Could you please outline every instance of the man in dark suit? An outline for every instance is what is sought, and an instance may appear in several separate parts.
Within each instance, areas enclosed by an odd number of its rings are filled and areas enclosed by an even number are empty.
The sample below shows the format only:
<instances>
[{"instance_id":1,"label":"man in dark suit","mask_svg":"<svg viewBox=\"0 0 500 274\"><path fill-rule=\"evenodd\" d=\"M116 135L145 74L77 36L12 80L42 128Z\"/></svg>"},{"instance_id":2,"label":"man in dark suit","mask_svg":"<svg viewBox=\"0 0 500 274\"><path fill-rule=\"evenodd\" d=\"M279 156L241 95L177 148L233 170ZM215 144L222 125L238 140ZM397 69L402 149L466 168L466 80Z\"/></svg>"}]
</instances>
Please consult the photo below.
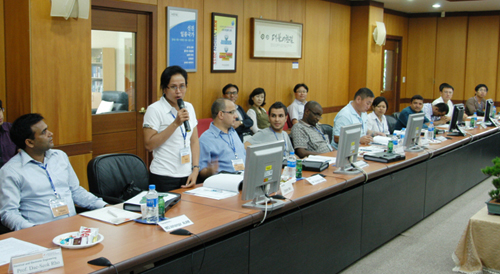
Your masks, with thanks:
<instances>
[{"instance_id":1,"label":"man in dark suit","mask_svg":"<svg viewBox=\"0 0 500 274\"><path fill-rule=\"evenodd\" d=\"M253 121L246 113L241 106L237 105L236 102L238 98L238 94L239 90L236 85L230 83L223 87L222 91L223 97L232 101L236 105L238 118L236 120L233 126L242 142L244 142L243 137L247 135L249 136L252 135L251 127L253 126Z\"/></svg>"}]
</instances>

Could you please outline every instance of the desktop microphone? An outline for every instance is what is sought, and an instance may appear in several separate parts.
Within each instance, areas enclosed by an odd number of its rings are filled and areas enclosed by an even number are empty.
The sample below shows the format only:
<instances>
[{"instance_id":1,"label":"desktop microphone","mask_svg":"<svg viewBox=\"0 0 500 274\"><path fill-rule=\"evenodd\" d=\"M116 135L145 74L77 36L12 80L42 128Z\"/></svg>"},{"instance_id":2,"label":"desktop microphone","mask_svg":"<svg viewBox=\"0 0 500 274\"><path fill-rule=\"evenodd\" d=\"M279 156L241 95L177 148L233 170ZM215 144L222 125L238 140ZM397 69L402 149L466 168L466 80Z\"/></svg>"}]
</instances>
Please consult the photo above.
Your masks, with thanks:
<instances>
[{"instance_id":1,"label":"desktop microphone","mask_svg":"<svg viewBox=\"0 0 500 274\"><path fill-rule=\"evenodd\" d=\"M188 120L183 122L184 124L184 125L186 132L190 132L191 130L190 125ZM185 108L184 101L181 99L177 99L177 104L178 102L179 109L181 109Z\"/></svg>"}]
</instances>

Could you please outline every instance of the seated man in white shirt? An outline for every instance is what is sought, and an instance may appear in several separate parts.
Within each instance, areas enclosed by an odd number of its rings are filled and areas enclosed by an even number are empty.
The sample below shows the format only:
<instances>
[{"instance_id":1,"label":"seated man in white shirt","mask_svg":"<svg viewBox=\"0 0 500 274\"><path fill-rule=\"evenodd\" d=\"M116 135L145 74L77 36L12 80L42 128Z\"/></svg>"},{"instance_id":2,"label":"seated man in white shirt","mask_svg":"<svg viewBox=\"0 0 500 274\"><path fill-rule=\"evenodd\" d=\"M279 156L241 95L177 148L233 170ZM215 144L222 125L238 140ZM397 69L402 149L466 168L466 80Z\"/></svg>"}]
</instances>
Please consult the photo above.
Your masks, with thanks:
<instances>
[{"instance_id":1,"label":"seated man in white shirt","mask_svg":"<svg viewBox=\"0 0 500 274\"><path fill-rule=\"evenodd\" d=\"M439 103L443 103L447 104L449 110L453 110L453 106L454 106L451 100L452 97L454 92L454 88L450 85L447 83L442 83L439 87L439 89L441 96L437 99L432 102L432 105L435 105ZM444 120L446 122L450 121L451 119L452 112L448 112L448 114L440 119Z\"/></svg>"},{"instance_id":2,"label":"seated man in white shirt","mask_svg":"<svg viewBox=\"0 0 500 274\"><path fill-rule=\"evenodd\" d=\"M300 83L295 86L294 89L295 100L294 101L288 108L289 118L292 124L292 125L296 123L302 119L304 114L304 107L307 102L308 88L304 83Z\"/></svg>"},{"instance_id":3,"label":"seated man in white shirt","mask_svg":"<svg viewBox=\"0 0 500 274\"><path fill-rule=\"evenodd\" d=\"M245 148L250 145L260 144L283 140L285 141L285 147L284 156L295 150L292 145L289 137L287 133L282 130L286 122L287 112L286 106L281 102L276 102L269 107L269 113L270 127L265 129L261 130L248 139L245 143Z\"/></svg>"},{"instance_id":4,"label":"seated man in white shirt","mask_svg":"<svg viewBox=\"0 0 500 274\"><path fill-rule=\"evenodd\" d=\"M446 124L447 120L442 118L449 112L449 110L448 105L444 103L439 103L435 105L433 105L430 103L425 103L423 106L423 111L425 115L426 118L430 121L432 121L435 126L439 125Z\"/></svg>"},{"instance_id":5,"label":"seated man in white shirt","mask_svg":"<svg viewBox=\"0 0 500 274\"><path fill-rule=\"evenodd\" d=\"M37 114L27 114L16 119L11 128L11 139L21 150L3 166L0 172L0 216L2 224L12 230L18 230L76 215L75 204L85 208L94 209L105 207L106 203L87 191L79 185L79 181L64 151L53 149L53 133L49 131L41 115Z\"/></svg>"}]
</instances>

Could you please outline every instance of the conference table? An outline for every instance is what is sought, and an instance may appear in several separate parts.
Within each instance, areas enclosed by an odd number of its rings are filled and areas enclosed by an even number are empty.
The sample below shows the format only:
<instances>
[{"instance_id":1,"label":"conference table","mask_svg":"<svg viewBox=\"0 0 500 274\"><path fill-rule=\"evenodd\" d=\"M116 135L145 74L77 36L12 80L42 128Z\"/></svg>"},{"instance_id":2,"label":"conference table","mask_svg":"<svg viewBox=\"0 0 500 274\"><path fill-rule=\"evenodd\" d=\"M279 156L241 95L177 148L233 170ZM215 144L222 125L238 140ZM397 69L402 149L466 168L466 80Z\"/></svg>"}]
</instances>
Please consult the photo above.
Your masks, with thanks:
<instances>
[{"instance_id":1,"label":"conference table","mask_svg":"<svg viewBox=\"0 0 500 274\"><path fill-rule=\"evenodd\" d=\"M65 267L50 270L49 273L115 273L114 268L89 265L87 261L104 256L112 262L120 273L263 273L285 271L289 273L337 273L431 214L441 207L486 178L479 169L490 164L494 157L500 154L500 134L495 127L471 129L465 137L453 137L438 144L430 144L428 149L415 153L406 153L406 160L386 164L368 161L369 165L363 168L366 174L345 175L333 173L336 167L332 166L321 172L327 181L313 186L302 179L294 184L294 191L288 194L284 207L267 213L265 221L263 211L241 207L246 201L241 200L241 194L221 200L216 200L185 194L186 188L173 191L182 194L180 202L165 213L168 218L185 215L194 223L184 228L197 235L186 236L170 235L157 226L131 222L115 225L102 222L79 215L22 230L0 235L0 240L12 237L48 248L58 248L52 241L53 237L67 232L78 231L80 226L97 227L104 238L103 242L85 249L62 249ZM0 273L7 273L9 264L0 266ZM318 172L303 171L303 177L310 177ZM335 151L323 155L336 157Z\"/></svg>"}]
</instances>

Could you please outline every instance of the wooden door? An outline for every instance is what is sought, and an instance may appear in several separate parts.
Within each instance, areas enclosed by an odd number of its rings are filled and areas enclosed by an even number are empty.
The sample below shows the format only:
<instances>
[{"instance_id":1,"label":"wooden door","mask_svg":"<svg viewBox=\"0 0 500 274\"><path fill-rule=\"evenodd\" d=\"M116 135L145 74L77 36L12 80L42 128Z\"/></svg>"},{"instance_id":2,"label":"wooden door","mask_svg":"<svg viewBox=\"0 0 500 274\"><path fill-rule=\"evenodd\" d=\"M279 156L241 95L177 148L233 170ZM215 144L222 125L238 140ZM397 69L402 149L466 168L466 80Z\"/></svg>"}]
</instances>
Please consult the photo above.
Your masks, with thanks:
<instances>
[{"instance_id":1,"label":"wooden door","mask_svg":"<svg viewBox=\"0 0 500 274\"><path fill-rule=\"evenodd\" d=\"M386 114L389 115L396 111L399 111L400 85L400 68L401 52L400 48L401 41L397 39L393 39L388 38L384 47L383 45L382 63L382 67L381 96L384 96L387 100L389 105Z\"/></svg>"},{"instance_id":2,"label":"wooden door","mask_svg":"<svg viewBox=\"0 0 500 274\"><path fill-rule=\"evenodd\" d=\"M106 77L106 70L102 76L102 81L116 81L116 85L101 85L104 86L116 86L115 91L102 90L93 88L92 97L101 97L102 101L111 99L109 91L117 95L120 99L112 104L115 108L111 111L92 115L92 143L93 157L104 154L113 153L130 153L138 155L148 164L149 156L144 146L142 125L145 109L151 102L154 95L154 89L156 81L153 75L155 58L154 53L153 20L156 20L154 11L148 12L147 9L152 9L144 5L123 3L118 7L114 1L94 0L92 4L92 32L93 37L92 48L116 47L115 66L116 77ZM146 12L140 9L145 6ZM103 54L101 62L105 62ZM96 58L92 57L93 63ZM97 110L93 108L93 113Z\"/></svg>"}]
</instances>

